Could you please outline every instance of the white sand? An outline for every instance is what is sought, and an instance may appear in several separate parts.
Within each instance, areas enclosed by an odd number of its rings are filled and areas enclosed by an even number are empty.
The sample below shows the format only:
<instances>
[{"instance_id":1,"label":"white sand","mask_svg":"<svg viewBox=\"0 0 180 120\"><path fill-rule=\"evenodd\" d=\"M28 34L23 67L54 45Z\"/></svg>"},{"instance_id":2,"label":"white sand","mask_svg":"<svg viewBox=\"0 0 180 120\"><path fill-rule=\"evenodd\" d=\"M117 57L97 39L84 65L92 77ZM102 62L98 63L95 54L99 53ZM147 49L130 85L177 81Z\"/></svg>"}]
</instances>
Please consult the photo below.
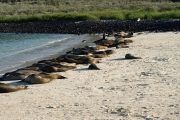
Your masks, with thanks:
<instances>
[{"instance_id":1,"label":"white sand","mask_svg":"<svg viewBox=\"0 0 180 120\"><path fill-rule=\"evenodd\" d=\"M89 66L84 66L80 65L76 70L66 72L61 74L69 78L64 80L56 80L48 84L34 85L29 86L28 90L5 94L0 94L0 120L75 120L110 120L108 119L117 120L180 120L180 43L180 33L166 32L168 33L144 33L132 38L135 42L130 45L130 48L118 49L117 48L116 53L107 58L104 58L100 64L96 64L103 70L95 71L85 69ZM139 60L123 60L125 53L131 53L144 58Z\"/></svg>"}]
</instances>

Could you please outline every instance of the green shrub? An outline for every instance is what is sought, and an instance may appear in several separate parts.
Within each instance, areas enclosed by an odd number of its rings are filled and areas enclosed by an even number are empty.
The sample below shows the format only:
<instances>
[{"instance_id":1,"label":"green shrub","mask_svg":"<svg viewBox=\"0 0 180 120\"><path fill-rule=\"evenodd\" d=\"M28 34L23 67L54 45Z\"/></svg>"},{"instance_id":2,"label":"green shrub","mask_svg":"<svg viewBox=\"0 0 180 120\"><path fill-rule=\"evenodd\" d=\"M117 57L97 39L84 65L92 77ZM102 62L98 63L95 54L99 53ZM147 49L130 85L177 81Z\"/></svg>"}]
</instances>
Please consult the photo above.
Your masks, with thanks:
<instances>
[{"instance_id":1,"label":"green shrub","mask_svg":"<svg viewBox=\"0 0 180 120\"><path fill-rule=\"evenodd\" d=\"M64 13L60 13L52 14L48 13L39 15L26 15L8 16L0 16L0 22L17 22L34 21L43 21L62 20L76 21L93 20L137 20L138 18L151 20L168 19L180 19L180 10L161 11L147 10L149 11L138 10L134 11L128 10L104 10L106 11L102 11L86 12L88 13L82 12L78 12Z\"/></svg>"}]
</instances>

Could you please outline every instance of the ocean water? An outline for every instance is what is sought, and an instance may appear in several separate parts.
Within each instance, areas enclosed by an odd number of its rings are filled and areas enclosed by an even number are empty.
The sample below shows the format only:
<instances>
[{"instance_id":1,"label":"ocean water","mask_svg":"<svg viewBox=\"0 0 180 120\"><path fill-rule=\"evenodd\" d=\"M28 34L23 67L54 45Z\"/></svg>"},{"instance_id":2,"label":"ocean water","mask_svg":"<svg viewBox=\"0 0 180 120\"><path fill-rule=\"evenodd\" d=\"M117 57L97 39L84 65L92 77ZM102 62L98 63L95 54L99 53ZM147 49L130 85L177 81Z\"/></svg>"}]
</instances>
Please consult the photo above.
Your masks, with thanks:
<instances>
[{"instance_id":1,"label":"ocean water","mask_svg":"<svg viewBox=\"0 0 180 120\"><path fill-rule=\"evenodd\" d=\"M77 36L79 35L65 34L24 34L6 33L0 33L0 74L19 68L23 66L31 63L35 61L41 60L59 53L66 49L74 46L80 44L82 40L84 40L91 39L87 37L91 37L88 35L83 35Z\"/></svg>"}]
</instances>

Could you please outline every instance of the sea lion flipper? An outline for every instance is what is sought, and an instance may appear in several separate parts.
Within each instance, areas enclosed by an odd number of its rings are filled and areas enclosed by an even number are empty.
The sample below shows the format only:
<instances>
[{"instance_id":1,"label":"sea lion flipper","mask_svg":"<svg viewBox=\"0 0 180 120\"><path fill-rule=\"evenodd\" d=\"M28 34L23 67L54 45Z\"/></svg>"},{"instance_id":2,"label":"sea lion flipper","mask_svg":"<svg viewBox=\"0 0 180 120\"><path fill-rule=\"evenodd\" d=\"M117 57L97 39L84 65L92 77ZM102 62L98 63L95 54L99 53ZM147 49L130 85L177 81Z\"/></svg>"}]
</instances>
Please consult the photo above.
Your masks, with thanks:
<instances>
[{"instance_id":1,"label":"sea lion flipper","mask_svg":"<svg viewBox=\"0 0 180 120\"><path fill-rule=\"evenodd\" d=\"M143 59L140 57L136 57L129 53L125 55L125 59Z\"/></svg>"},{"instance_id":2,"label":"sea lion flipper","mask_svg":"<svg viewBox=\"0 0 180 120\"><path fill-rule=\"evenodd\" d=\"M93 63L89 65L88 69L93 70L99 70L101 69L97 67L95 63L94 65Z\"/></svg>"},{"instance_id":3,"label":"sea lion flipper","mask_svg":"<svg viewBox=\"0 0 180 120\"><path fill-rule=\"evenodd\" d=\"M67 79L67 77L61 76L59 76L58 79Z\"/></svg>"}]
</instances>

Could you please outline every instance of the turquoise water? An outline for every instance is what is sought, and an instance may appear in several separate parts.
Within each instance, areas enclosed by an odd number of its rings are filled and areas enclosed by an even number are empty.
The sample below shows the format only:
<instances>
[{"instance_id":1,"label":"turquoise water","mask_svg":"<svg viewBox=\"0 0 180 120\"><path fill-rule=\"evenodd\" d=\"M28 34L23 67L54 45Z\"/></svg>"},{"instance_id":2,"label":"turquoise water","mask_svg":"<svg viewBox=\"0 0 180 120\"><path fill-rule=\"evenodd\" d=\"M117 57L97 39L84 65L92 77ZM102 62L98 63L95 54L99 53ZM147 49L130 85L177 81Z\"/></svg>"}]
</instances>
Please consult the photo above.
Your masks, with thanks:
<instances>
[{"instance_id":1,"label":"turquoise water","mask_svg":"<svg viewBox=\"0 0 180 120\"><path fill-rule=\"evenodd\" d=\"M58 53L68 48L68 47L72 47L74 45L79 43L85 38L87 38L87 35L80 35L82 36L67 34L25 34L5 33L0 33L0 74L4 73L5 72L10 71L15 68L17 68L23 65L31 62L34 61L40 60L47 57Z\"/></svg>"}]
</instances>

